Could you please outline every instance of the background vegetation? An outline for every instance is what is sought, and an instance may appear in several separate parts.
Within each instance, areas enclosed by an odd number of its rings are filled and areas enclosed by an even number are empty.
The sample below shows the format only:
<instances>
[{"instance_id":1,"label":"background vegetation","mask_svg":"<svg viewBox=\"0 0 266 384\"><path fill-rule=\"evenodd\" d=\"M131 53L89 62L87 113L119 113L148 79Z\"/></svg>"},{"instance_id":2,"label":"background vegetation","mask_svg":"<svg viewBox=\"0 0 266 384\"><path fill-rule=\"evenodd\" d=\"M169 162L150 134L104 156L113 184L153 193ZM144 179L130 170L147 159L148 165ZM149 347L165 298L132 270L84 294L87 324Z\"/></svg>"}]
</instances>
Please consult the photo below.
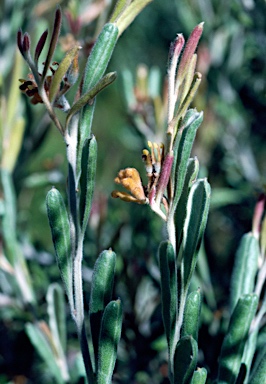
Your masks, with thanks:
<instances>
[{"instance_id":1,"label":"background vegetation","mask_svg":"<svg viewBox=\"0 0 266 384\"><path fill-rule=\"evenodd\" d=\"M134 74L140 62L149 67L158 66L164 76L170 43L179 31L187 37L195 25L204 20L204 33L198 50L200 71L204 78L195 102L198 110L204 110L204 121L198 133L194 150L212 187L212 204L202 252L207 265L201 265L194 285L202 287L205 304L202 311L202 327L199 335L200 363L216 376L217 361L228 317L228 304L229 284L236 249L242 235L250 230L253 211L258 196L265 188L266 164L265 160L266 82L266 1L208 0L186 1L180 0L154 0L120 38L109 68L118 72L118 80L98 97L93 130L98 142L98 164L94 205L86 238L84 267L85 293L89 298L91 269L100 250L113 247L119 258L114 297L121 297L124 305L124 329L118 355L116 383L164 383L166 357L161 316L157 259L157 249L164 231L158 218L147 208L110 199L110 194L114 187L113 179L119 169L129 166L141 169L141 153L146 144L144 139L135 128L126 103L122 75L123 69L130 69ZM24 127L23 140L13 172L13 177L17 201L17 237L23 254L27 261L38 303L38 319L46 319L46 294L48 285L53 282L60 282L45 207L45 196L53 184L62 191L65 187L66 165L62 138L50 122L42 105L32 106L26 98L18 93L19 79L27 76L22 60L16 53L16 33L19 27L37 38L46 27L50 27L56 4L52 1L34 2L25 0L3 1L0 38L0 72L2 127L6 124L5 116L6 108L10 108L18 121L22 118ZM13 296L7 281L2 261L0 275L0 373L0 383L13 382L21 383L52 382L42 362L29 341L24 328L31 315ZM89 19L96 6L105 11L101 1L90 2L62 1L62 11L76 12L84 19L78 38L85 52L90 47L100 23ZM69 315L67 323L70 359L77 346L75 330ZM59 60L72 31L65 17L61 34L61 52L56 52Z\"/></svg>"}]
</instances>

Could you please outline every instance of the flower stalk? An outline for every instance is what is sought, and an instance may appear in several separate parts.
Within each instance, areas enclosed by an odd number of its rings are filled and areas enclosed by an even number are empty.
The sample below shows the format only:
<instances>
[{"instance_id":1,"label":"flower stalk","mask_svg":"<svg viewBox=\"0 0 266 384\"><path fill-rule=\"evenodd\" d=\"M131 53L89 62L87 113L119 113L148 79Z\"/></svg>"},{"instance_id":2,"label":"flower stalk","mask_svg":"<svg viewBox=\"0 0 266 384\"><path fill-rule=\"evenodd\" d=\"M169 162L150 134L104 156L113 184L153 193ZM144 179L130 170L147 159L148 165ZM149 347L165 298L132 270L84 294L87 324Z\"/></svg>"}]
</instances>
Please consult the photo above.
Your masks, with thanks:
<instances>
[{"instance_id":1,"label":"flower stalk","mask_svg":"<svg viewBox=\"0 0 266 384\"><path fill-rule=\"evenodd\" d=\"M190 159L192 147L198 128L202 121L202 114L193 109L189 109L201 81L201 73L195 72L197 59L195 51L202 33L203 22L194 28L186 44L183 35L179 33L170 47L167 76L168 94L165 120L165 144L158 144L148 140L148 149L144 149L142 156L145 166L148 183L144 186L140 184L140 179L132 181L130 185L120 176L125 174L119 172L115 182L125 187L130 193L115 191L111 195L128 202L146 203L166 223L167 233L167 240L171 246L171 253L169 248L160 247L161 284L163 308L163 318L167 337L169 356L169 376L171 383L184 382L190 382L197 359L197 341L193 337L191 341L181 334L187 302L188 291L197 260L199 247L204 231L208 214L210 199L210 187L206 179L197 179L198 168L196 160ZM193 351L193 365L182 373L177 356L184 354L190 355L189 350ZM148 75L145 75L141 84L137 84L138 98L139 102L148 100L149 96L145 82ZM163 259L171 257L171 271ZM138 187L142 192L140 200L135 192ZM172 298L176 297L176 301L166 299L169 294ZM137 170L133 169L134 173L138 174Z\"/></svg>"}]
</instances>

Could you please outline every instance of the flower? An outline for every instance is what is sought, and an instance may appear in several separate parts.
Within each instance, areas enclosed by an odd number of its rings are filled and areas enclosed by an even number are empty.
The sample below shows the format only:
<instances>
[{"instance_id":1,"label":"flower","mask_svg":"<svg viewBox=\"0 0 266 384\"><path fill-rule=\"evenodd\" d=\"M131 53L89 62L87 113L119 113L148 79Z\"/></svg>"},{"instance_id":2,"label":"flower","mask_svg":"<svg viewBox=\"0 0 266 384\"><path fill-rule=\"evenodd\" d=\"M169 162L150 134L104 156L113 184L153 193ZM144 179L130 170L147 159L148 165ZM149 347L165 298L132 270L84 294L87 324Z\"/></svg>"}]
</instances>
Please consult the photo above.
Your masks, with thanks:
<instances>
[{"instance_id":1,"label":"flower","mask_svg":"<svg viewBox=\"0 0 266 384\"><path fill-rule=\"evenodd\" d=\"M134 168L128 168L119 171L118 176L115 178L115 182L124 186L131 194L125 192L121 192L116 190L112 192L112 198L119 198L124 201L129 202L135 202L139 204L147 204L148 200L145 194L141 179L138 171Z\"/></svg>"}]
</instances>

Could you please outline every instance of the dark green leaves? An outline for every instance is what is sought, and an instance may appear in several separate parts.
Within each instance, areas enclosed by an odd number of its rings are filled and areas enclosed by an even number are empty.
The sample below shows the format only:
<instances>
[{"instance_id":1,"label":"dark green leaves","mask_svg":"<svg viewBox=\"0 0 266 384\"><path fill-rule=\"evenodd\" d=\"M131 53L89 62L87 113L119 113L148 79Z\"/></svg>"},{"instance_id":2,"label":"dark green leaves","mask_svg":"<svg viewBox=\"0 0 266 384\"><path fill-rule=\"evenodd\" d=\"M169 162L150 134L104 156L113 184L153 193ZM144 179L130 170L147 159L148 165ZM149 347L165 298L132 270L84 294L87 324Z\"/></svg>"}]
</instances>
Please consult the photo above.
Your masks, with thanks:
<instances>
[{"instance_id":1,"label":"dark green leaves","mask_svg":"<svg viewBox=\"0 0 266 384\"><path fill-rule=\"evenodd\" d=\"M116 254L110 250L106 250L101 253L96 262L94 268L91 287L90 304L90 312L89 310L91 330L93 343L95 356L99 355L98 354L98 350L100 330L103 313L106 306L112 298L112 293L116 258Z\"/></svg>"},{"instance_id":2,"label":"dark green leaves","mask_svg":"<svg viewBox=\"0 0 266 384\"><path fill-rule=\"evenodd\" d=\"M185 336L180 339L177 345L174 357L174 383L183 384L189 384L196 366L197 362L198 350L197 342L190 336Z\"/></svg>"},{"instance_id":3,"label":"dark green leaves","mask_svg":"<svg viewBox=\"0 0 266 384\"><path fill-rule=\"evenodd\" d=\"M87 62L85 69L81 93L82 97L90 91L100 80L103 76L113 52L118 36L118 29L116 25L108 22L103 28L95 43ZM86 139L90 137L92 120L93 119L95 102L93 104L84 106L81 113L79 127L79 134L77 160L77 175L79 176L81 158L84 144Z\"/></svg>"},{"instance_id":4,"label":"dark green leaves","mask_svg":"<svg viewBox=\"0 0 266 384\"><path fill-rule=\"evenodd\" d=\"M203 113L200 113L195 110L190 109L187 113L177 135L176 142L174 148L174 154L175 158L174 163L172 174L172 179L174 191L174 199L173 203L171 207L171 215L174 215L175 210L181 195L183 188L187 171L188 161L190 157L191 152L197 130L203 119Z\"/></svg>"},{"instance_id":5,"label":"dark green leaves","mask_svg":"<svg viewBox=\"0 0 266 384\"><path fill-rule=\"evenodd\" d=\"M88 221L91 209L95 180L96 171L97 153L97 143L94 135L91 139L86 142L83 149L82 160L82 171L80 181L80 220L81 230L84 235L86 228Z\"/></svg>"},{"instance_id":6,"label":"dark green leaves","mask_svg":"<svg viewBox=\"0 0 266 384\"><path fill-rule=\"evenodd\" d=\"M122 305L120 299L115 301L111 301L106 307L103 315L99 343L98 366L97 380L97 384L110 384L115 364L117 353L117 349L118 343L120 339L122 326Z\"/></svg>"},{"instance_id":7,"label":"dark green leaves","mask_svg":"<svg viewBox=\"0 0 266 384\"><path fill-rule=\"evenodd\" d=\"M184 315L184 317L182 329L182 336L187 336L191 335L197 342L198 337L199 323L200 318L201 302L201 295L199 290L190 293L187 298L186 303Z\"/></svg>"},{"instance_id":8,"label":"dark green leaves","mask_svg":"<svg viewBox=\"0 0 266 384\"><path fill-rule=\"evenodd\" d=\"M171 350L171 343L175 326L178 296L177 293L177 277L176 272L175 253L171 243L169 241L165 241L160 244L159 251L159 258L161 278L162 311L164 324L168 345Z\"/></svg>"},{"instance_id":9,"label":"dark green leaves","mask_svg":"<svg viewBox=\"0 0 266 384\"><path fill-rule=\"evenodd\" d=\"M61 276L65 286L66 292L71 303L72 295L72 261L71 256L70 233L69 221L67 211L62 197L60 193L56 188L52 188L48 193L46 198L47 212L56 254L57 262L60 270Z\"/></svg>"},{"instance_id":10,"label":"dark green leaves","mask_svg":"<svg viewBox=\"0 0 266 384\"><path fill-rule=\"evenodd\" d=\"M254 294L247 294L240 297L232 315L231 318L228 330L223 343L221 352L218 382L220 384L224 383L228 384L235 383L237 377L240 369L242 357L251 322L256 312L258 304L258 297Z\"/></svg>"}]
</instances>

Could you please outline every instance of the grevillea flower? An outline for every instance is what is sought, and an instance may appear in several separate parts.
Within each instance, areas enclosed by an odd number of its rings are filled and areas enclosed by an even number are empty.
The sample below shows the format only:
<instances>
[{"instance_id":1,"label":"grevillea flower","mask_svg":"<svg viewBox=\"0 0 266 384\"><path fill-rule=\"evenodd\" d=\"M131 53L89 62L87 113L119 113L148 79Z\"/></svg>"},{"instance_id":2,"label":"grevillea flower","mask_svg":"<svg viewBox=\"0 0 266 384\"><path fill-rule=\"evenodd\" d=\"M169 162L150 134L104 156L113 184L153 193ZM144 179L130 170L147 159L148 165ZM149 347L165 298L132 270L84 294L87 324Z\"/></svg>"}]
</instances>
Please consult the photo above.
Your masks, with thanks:
<instances>
[{"instance_id":1,"label":"grevillea flower","mask_svg":"<svg viewBox=\"0 0 266 384\"><path fill-rule=\"evenodd\" d=\"M158 191L159 181L162 177L162 173L165 167L163 167L164 159L164 144L151 143L149 140L148 144L149 150L144 148L142 158L145 164L146 173L148 180L147 186L143 186L139 173L135 168L128 168L120 171L115 179L116 184L120 184L130 192L130 193L118 191L116 190L112 192L112 197L120 199L127 202L134 202L140 204L149 204L152 210L159 214L165 221L166 217L164 213L160 208L160 202L162 201L167 210L167 202L165 197L161 195L159 205L156 200Z\"/></svg>"},{"instance_id":2,"label":"grevillea flower","mask_svg":"<svg viewBox=\"0 0 266 384\"><path fill-rule=\"evenodd\" d=\"M131 195L124 192L114 191L111 196L121 198L122 200L130 202L145 203L166 222L177 205L173 205L175 191L174 187L176 180L173 170L179 169L179 164L173 163L179 159L177 153L182 132L183 123L189 107L195 95L201 80L201 74L196 71L197 55L195 52L203 30L203 23L199 23L193 30L186 44L183 35L179 33L170 48L167 76L168 77L167 90L167 100L168 108L159 110L164 113L164 118L159 119L157 113L155 121L167 121L167 126L166 131L167 135L166 146L154 142L148 141L148 145L149 149L144 149L142 153L142 158L145 164L146 173L148 181L146 186L143 188L138 172L133 167L119 172L118 176L115 180L116 183L121 184L131 192ZM136 106L133 112L139 116L136 120L136 125L141 133L149 138L150 127L147 122L149 116L146 112L147 110L146 105L156 93L150 91L149 87L148 74L146 67L140 67L137 78L137 83L133 93L136 102ZM125 174L130 170L134 170L134 174L138 174L138 182L130 178ZM137 196L134 189L137 184L136 192L141 190L141 195Z\"/></svg>"},{"instance_id":3,"label":"grevillea flower","mask_svg":"<svg viewBox=\"0 0 266 384\"><path fill-rule=\"evenodd\" d=\"M119 198L124 201L129 202L135 202L139 204L147 204L148 200L145 194L141 179L138 171L134 168L128 168L119 171L118 176L115 178L115 182L125 187L131 194L125 192L121 192L116 190L112 192L112 198Z\"/></svg>"}]
</instances>

